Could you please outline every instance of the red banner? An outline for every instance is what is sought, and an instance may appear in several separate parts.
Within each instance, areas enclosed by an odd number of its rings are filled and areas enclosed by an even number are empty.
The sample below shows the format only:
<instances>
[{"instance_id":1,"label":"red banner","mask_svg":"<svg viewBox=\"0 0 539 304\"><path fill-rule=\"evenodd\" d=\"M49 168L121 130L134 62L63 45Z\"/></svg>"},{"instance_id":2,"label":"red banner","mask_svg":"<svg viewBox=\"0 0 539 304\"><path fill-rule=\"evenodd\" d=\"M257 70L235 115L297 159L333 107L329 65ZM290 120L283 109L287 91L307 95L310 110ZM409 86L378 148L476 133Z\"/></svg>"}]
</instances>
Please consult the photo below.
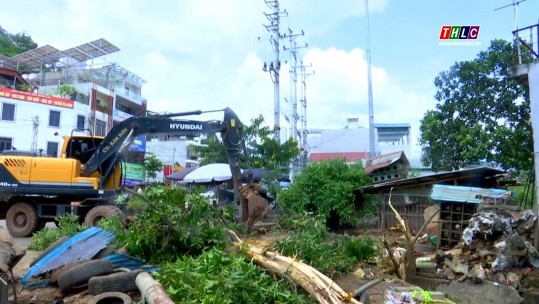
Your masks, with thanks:
<instances>
[{"instance_id":1,"label":"red banner","mask_svg":"<svg viewBox=\"0 0 539 304\"><path fill-rule=\"evenodd\" d=\"M40 94L30 93L28 92L15 90L7 88L0 88L0 97L4 97L14 99L31 102L47 105L62 107L71 109L74 108L74 101L69 99L60 98L58 97Z\"/></svg>"}]
</instances>

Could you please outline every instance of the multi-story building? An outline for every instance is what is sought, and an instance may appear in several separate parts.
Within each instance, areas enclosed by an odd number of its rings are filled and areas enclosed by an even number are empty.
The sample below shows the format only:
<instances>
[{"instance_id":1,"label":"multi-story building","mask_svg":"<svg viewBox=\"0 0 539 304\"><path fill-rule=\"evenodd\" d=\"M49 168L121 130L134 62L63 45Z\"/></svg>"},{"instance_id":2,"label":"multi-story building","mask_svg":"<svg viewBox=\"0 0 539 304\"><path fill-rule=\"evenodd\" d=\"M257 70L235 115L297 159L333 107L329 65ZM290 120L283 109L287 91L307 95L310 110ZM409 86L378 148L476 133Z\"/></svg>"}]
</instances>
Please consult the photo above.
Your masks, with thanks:
<instances>
[{"instance_id":1,"label":"multi-story building","mask_svg":"<svg viewBox=\"0 0 539 304\"><path fill-rule=\"evenodd\" d=\"M0 151L11 149L26 150L57 158L64 136L72 134L82 134L103 136L107 134L115 123L146 111L147 103L141 93L142 86L146 81L110 59L111 55L118 52L119 48L104 39L100 39L61 51L49 45L42 46L10 58L0 55ZM145 138L139 137L127 160L137 168L129 171L139 172L143 158ZM140 173L137 174L133 179L140 179Z\"/></svg>"}]
</instances>

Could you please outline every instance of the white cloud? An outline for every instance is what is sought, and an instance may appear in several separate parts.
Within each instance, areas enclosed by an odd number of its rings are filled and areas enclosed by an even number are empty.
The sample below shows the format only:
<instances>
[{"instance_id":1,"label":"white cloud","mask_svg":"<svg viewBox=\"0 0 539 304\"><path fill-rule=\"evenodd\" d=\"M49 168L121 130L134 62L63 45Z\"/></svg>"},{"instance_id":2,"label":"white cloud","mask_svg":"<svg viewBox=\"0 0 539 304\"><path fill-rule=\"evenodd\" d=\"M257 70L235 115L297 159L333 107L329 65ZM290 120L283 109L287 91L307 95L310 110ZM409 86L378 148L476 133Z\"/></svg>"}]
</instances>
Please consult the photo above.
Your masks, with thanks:
<instances>
[{"instance_id":1,"label":"white cloud","mask_svg":"<svg viewBox=\"0 0 539 304\"><path fill-rule=\"evenodd\" d=\"M102 37L122 48L119 54L110 56L109 60L119 60L120 64L148 81L143 87L143 94L148 100L150 110L177 112L198 109L206 110L232 107L245 122L262 113L268 125L272 125L274 105L273 85L269 74L262 71L263 62L273 60L272 48L265 39L270 36L262 25L268 22L262 13L270 10L262 0L245 0L227 1L213 0L191 1L165 1L155 2L139 0L92 0L54 0L48 1L28 0L23 13L35 17L30 20L8 12L21 11L18 3L5 2L0 13L3 28L13 33L25 31L41 45L49 44L63 50ZM364 50L357 48L347 52L337 46L327 49L304 49L303 63L312 64L316 74L307 78L308 128L338 128L346 125L346 117L353 115L359 117L361 124L368 126L367 69ZM410 122L419 120L430 103L431 92L413 93L396 83L382 66L372 66L375 122ZM364 2L355 0L327 1L294 1L282 0L281 7L289 12L289 19L284 18L282 27L301 25L307 34L324 33L344 19L364 14ZM281 112L287 114L290 107L284 100L290 98L290 78L283 53L281 75ZM377 13L386 9L387 0L370 2L370 10ZM302 91L298 77L298 100ZM281 126L288 127L282 117Z\"/></svg>"}]
</instances>

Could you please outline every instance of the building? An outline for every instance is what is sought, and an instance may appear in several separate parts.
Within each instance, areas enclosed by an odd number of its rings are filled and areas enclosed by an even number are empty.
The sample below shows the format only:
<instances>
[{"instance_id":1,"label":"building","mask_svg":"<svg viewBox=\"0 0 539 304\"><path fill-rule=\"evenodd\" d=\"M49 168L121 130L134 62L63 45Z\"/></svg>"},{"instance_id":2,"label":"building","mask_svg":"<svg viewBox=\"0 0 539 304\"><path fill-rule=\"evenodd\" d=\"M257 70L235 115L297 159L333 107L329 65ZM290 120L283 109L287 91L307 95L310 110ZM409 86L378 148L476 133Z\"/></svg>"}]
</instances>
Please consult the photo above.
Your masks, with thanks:
<instances>
[{"instance_id":1,"label":"building","mask_svg":"<svg viewBox=\"0 0 539 304\"><path fill-rule=\"evenodd\" d=\"M0 124L0 151L13 149L30 151L52 157L57 157L64 137L71 134L105 136L115 124L134 115L145 114L147 102L142 96L142 85L147 81L124 68L111 59L112 55L119 52L119 48L104 39L99 39L61 51L49 45L43 46L9 58L0 55L0 105L1 109ZM145 137L138 137L126 160L134 166L131 171L139 172L144 156ZM140 174L135 179L140 179Z\"/></svg>"},{"instance_id":2,"label":"building","mask_svg":"<svg viewBox=\"0 0 539 304\"><path fill-rule=\"evenodd\" d=\"M309 161L317 161L338 158L343 158L348 162L364 161L368 158L369 152L369 128L345 128L341 129L310 130L308 138L309 154ZM410 142L410 124L404 123L396 124L375 124L375 150L376 155L385 154L402 151L409 157L413 157L412 146Z\"/></svg>"}]
</instances>

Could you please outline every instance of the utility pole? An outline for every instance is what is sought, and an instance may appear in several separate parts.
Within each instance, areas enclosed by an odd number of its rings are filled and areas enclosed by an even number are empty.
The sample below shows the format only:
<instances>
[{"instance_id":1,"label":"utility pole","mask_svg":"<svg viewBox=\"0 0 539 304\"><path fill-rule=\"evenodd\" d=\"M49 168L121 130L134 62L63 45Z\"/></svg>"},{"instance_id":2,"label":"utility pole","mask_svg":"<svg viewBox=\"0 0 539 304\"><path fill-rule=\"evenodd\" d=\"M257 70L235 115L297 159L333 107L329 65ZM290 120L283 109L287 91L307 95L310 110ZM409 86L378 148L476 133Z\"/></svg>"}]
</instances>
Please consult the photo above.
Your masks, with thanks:
<instances>
[{"instance_id":1,"label":"utility pole","mask_svg":"<svg viewBox=\"0 0 539 304\"><path fill-rule=\"evenodd\" d=\"M35 116L33 119L33 138L31 146L31 151L33 152L37 152L37 146L38 134L39 120L39 116Z\"/></svg>"},{"instance_id":2,"label":"utility pole","mask_svg":"<svg viewBox=\"0 0 539 304\"><path fill-rule=\"evenodd\" d=\"M302 46L298 46L295 40L296 37L300 36L304 36L303 29L300 34L294 34L290 28L289 33L284 35L284 37L288 37L290 46L289 47L283 46L283 49L290 52L291 57L289 61L290 83L290 98L289 102L290 108L289 120L290 132L289 137L295 141L298 141L298 137L299 137L297 124L298 120L297 107L297 53L298 49L309 47L306 43ZM298 159L296 158L291 160L290 165L290 179L293 179L296 174L298 170Z\"/></svg>"},{"instance_id":3,"label":"utility pole","mask_svg":"<svg viewBox=\"0 0 539 304\"><path fill-rule=\"evenodd\" d=\"M301 120L301 149L302 153L301 158L301 168L304 168L307 164L308 154L307 133L308 135L307 126L307 109L306 80L309 75L314 75L315 71L309 72L306 70L312 68L312 64L305 66L302 61L300 67L302 90L302 96L300 100L302 105Z\"/></svg>"},{"instance_id":4,"label":"utility pole","mask_svg":"<svg viewBox=\"0 0 539 304\"><path fill-rule=\"evenodd\" d=\"M270 40L275 54L275 60L269 63L270 64L264 63L263 71L269 71L274 85L274 137L280 144L280 108L279 85L279 72L281 64L279 54L279 47L280 41L283 37L280 33L279 23L280 25L280 17L287 15L287 11L280 11L278 0L264 0L266 4L272 11L271 13L264 13L270 24L265 26L266 28L271 34Z\"/></svg>"},{"instance_id":5,"label":"utility pole","mask_svg":"<svg viewBox=\"0 0 539 304\"><path fill-rule=\"evenodd\" d=\"M373 94L372 89L371 61L370 38L369 13L368 4L368 0L365 0L366 27L366 48L367 60L368 82L368 94L369 116L369 144L370 142L369 151L369 157L371 158L376 156L374 124Z\"/></svg>"}]
</instances>

